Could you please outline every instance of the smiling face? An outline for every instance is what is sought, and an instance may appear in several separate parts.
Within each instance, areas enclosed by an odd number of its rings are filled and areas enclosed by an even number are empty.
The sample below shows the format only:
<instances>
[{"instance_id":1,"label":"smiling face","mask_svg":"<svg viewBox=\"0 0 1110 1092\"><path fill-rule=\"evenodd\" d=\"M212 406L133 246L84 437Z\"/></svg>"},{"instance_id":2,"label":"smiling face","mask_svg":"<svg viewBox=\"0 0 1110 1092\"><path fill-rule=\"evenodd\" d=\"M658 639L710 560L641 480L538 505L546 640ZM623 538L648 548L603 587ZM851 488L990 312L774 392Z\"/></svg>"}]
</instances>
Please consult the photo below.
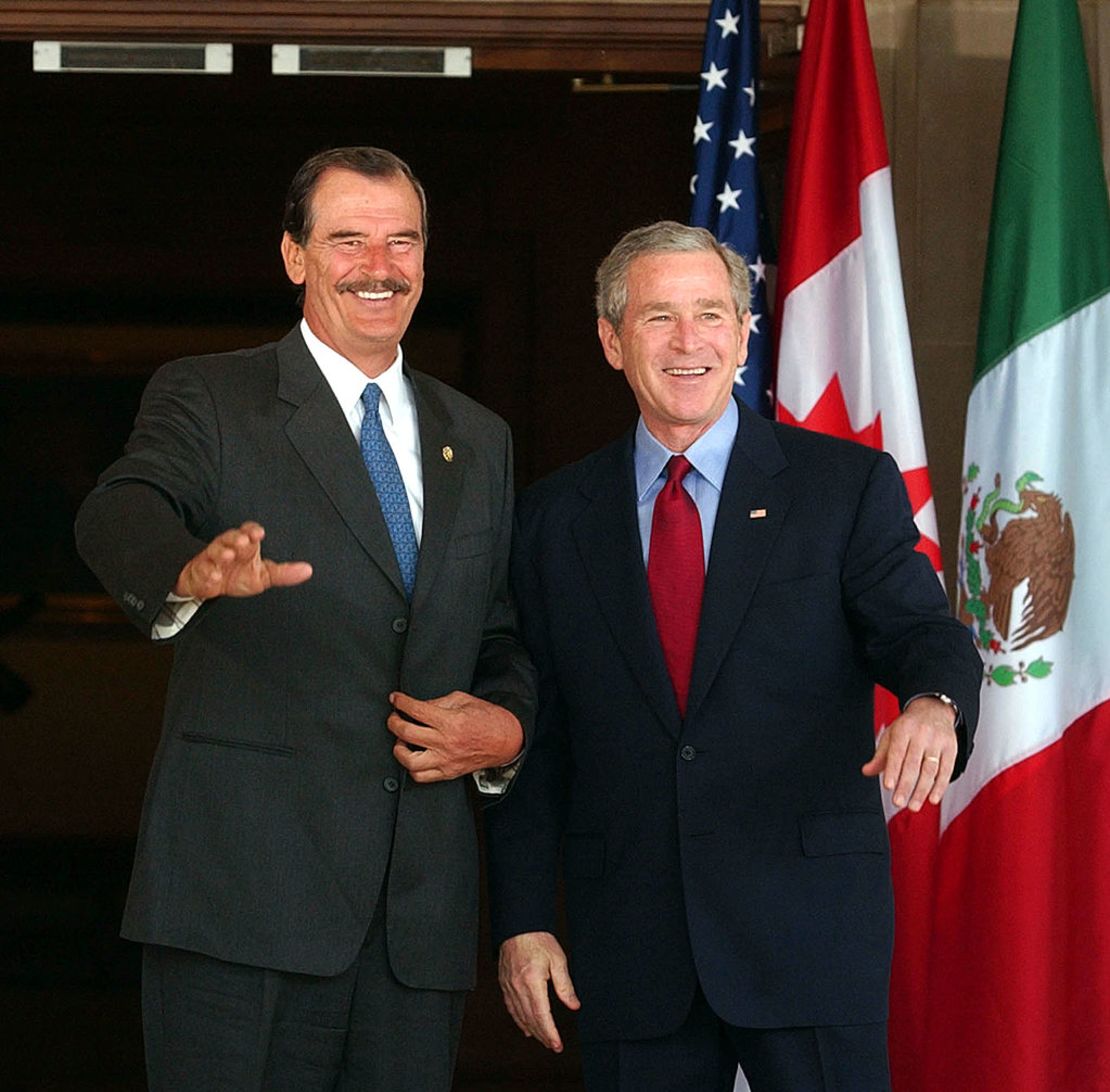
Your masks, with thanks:
<instances>
[{"instance_id":1,"label":"smiling face","mask_svg":"<svg viewBox=\"0 0 1110 1092\"><path fill-rule=\"evenodd\" d=\"M401 175L370 178L340 167L327 170L317 183L311 199L310 231L303 247L285 232L281 248L287 274L293 283L304 286L304 316L315 336L358 366L369 377L377 376L391 364L422 292L424 245L420 199L410 182Z\"/></svg>"},{"instance_id":2,"label":"smiling face","mask_svg":"<svg viewBox=\"0 0 1110 1092\"><path fill-rule=\"evenodd\" d=\"M597 331L610 366L625 373L646 425L653 436L672 451L683 452L718 420L731 398L736 369L746 358L750 313L738 318L724 262L712 251L645 253L630 262L627 277L628 299L619 327L600 317Z\"/></svg>"}]
</instances>

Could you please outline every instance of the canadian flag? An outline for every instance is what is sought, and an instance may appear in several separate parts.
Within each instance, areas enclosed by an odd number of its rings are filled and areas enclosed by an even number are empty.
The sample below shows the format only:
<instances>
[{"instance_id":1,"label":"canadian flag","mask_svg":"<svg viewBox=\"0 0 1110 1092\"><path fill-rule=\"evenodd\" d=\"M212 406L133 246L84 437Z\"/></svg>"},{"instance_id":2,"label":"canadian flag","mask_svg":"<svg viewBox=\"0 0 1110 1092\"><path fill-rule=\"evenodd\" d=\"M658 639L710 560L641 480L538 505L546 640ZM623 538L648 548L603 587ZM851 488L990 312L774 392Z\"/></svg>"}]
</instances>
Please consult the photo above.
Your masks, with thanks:
<instances>
[{"instance_id":1,"label":"canadian flag","mask_svg":"<svg viewBox=\"0 0 1110 1092\"><path fill-rule=\"evenodd\" d=\"M778 419L889 451L901 469L921 537L919 546L939 572L941 562L933 497L928 471L903 291L892 199L891 174L878 88L863 0L812 0L807 17L790 140L778 277L776 414ZM895 814L887 800L896 904L896 940L891 995L891 1063L895 1089L923 1048L933 875L938 835L937 808ZM877 729L898 715L891 695L881 692L876 701Z\"/></svg>"}]
</instances>

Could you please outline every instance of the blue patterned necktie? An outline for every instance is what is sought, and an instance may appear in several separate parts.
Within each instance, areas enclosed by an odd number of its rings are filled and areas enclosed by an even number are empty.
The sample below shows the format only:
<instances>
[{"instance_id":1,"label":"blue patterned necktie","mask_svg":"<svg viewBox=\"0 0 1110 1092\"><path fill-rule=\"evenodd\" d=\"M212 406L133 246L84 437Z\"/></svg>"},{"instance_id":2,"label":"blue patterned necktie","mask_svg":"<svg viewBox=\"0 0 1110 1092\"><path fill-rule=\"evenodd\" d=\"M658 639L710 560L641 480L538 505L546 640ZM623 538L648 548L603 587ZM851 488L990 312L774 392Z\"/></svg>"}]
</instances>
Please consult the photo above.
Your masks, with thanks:
<instances>
[{"instance_id":1,"label":"blue patterned necktie","mask_svg":"<svg viewBox=\"0 0 1110 1092\"><path fill-rule=\"evenodd\" d=\"M361 428L360 443L362 456L374 485L396 555L407 597L411 598L416 572L418 549L411 513L404 484L393 450L383 430L379 408L381 390L375 383L368 383L361 396L365 411Z\"/></svg>"}]
</instances>

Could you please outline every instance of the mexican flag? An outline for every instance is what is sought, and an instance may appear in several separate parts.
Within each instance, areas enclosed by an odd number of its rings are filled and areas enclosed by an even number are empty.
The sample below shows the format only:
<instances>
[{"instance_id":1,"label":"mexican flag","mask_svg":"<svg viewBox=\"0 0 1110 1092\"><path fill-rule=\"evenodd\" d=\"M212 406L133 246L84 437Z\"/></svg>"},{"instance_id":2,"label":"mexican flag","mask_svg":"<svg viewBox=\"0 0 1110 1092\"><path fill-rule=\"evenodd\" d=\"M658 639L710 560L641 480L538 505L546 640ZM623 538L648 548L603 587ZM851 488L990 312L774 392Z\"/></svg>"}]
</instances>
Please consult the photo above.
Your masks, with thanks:
<instances>
[{"instance_id":1,"label":"mexican flag","mask_svg":"<svg viewBox=\"0 0 1110 1092\"><path fill-rule=\"evenodd\" d=\"M779 419L890 451L901 469L921 537L918 545L939 571L941 563L936 517L926 456L902 284L892 196L891 173L874 62L863 0L813 0L807 16L789 148L778 283L776 412ZM938 833L938 809L895 813L887 799L896 911L896 937L891 989L891 1061L896 1090L908 1086L924 1050L934 862ZM877 694L877 730L899 714L893 698L884 691Z\"/></svg>"},{"instance_id":2,"label":"mexican flag","mask_svg":"<svg viewBox=\"0 0 1110 1092\"><path fill-rule=\"evenodd\" d=\"M929 986L927 1052L920 1059L921 1089L1096 1092L1110 1087L1110 211L1076 0L1021 0L1013 48L988 247L973 390L968 405L962 533L959 562L959 611L976 635L986 665L982 712L971 764L943 801Z\"/></svg>"}]
</instances>

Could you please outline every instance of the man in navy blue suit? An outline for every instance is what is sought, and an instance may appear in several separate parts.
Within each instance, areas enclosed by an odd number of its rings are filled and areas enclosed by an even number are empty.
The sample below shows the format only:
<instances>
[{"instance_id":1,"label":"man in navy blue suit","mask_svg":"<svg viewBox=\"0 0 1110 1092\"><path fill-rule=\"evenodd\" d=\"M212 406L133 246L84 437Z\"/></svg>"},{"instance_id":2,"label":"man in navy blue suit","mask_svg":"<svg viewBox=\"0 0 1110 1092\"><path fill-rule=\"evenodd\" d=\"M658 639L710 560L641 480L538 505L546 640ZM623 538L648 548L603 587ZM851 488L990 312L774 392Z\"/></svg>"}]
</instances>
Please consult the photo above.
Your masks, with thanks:
<instances>
[{"instance_id":1,"label":"man in navy blue suit","mask_svg":"<svg viewBox=\"0 0 1110 1092\"><path fill-rule=\"evenodd\" d=\"M730 1091L738 1062L755 1092L876 1091L887 1089L886 1020L893 916L888 843L879 781L911 811L937 802L966 762L977 713L981 666L967 631L953 619L932 567L915 549L918 535L897 467L888 454L763 420L733 397L734 373L745 357L750 320L748 271L743 259L701 230L666 221L627 233L597 270L598 332L607 361L629 381L641 414L635 429L621 439L532 487L518 502L512 575L526 643L540 673L541 714L530 756L510 797L487 814L494 932L506 1005L521 1030L556 1051L563 1049L548 994L577 1011L587 1089ZM871 697L877 682L898 696L903 712L875 744ZM559 860L566 889L570 959L554 935Z\"/></svg>"}]
</instances>

